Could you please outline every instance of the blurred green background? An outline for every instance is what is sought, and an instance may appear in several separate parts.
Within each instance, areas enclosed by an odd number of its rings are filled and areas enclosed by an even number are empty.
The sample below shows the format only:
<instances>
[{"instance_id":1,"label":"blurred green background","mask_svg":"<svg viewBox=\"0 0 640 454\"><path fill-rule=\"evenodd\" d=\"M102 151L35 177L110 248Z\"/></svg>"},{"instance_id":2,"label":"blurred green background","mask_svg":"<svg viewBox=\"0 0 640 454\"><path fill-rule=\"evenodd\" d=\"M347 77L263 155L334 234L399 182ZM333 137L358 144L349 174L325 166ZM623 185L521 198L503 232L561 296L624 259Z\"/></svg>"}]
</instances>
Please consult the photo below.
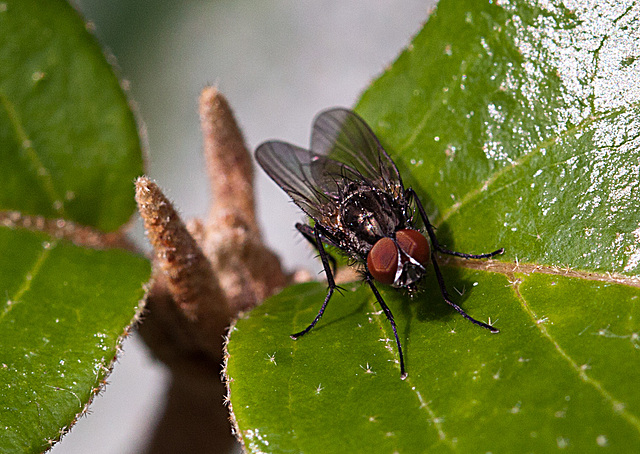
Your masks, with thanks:
<instances>
[{"instance_id":1,"label":"blurred green background","mask_svg":"<svg viewBox=\"0 0 640 454\"><path fill-rule=\"evenodd\" d=\"M146 131L148 171L187 218L205 215L209 200L197 110L197 95L206 84L215 84L228 97L251 150L265 139L276 138L308 146L311 121L319 110L332 106L352 106L363 89L391 62L426 20L436 0L379 2L327 0L199 1L137 0L77 0L72 3L83 13L108 53L115 56L120 77L126 82ZM89 412L54 449L53 453L134 453L140 451L161 410L163 393L168 379L165 369L150 357L138 337L134 335L124 343L124 352L114 370L105 393L94 400ZM259 217L267 241L283 258L287 268L304 267L317 270L312 251L296 235L293 226L303 215L261 171L256 171ZM146 244L139 221L132 233L140 244Z\"/></svg>"}]
</instances>

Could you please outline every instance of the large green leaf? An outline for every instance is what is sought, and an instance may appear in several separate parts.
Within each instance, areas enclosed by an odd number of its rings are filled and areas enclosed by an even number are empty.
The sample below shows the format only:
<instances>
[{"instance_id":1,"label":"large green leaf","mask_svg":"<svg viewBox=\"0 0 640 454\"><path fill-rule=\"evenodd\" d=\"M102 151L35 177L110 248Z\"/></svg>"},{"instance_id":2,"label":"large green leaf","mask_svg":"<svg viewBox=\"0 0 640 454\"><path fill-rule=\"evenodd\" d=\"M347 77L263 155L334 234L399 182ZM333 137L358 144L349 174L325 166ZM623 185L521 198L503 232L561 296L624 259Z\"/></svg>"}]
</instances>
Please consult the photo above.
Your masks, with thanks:
<instances>
[{"instance_id":1,"label":"large green leaf","mask_svg":"<svg viewBox=\"0 0 640 454\"><path fill-rule=\"evenodd\" d=\"M50 217L62 217L107 231L116 229L129 219L135 209L132 180L142 173L142 158L136 124L119 83L96 41L88 32L82 19L66 1L10 0L0 3L0 174L3 180L0 195L0 210L13 210Z\"/></svg>"},{"instance_id":2,"label":"large green leaf","mask_svg":"<svg viewBox=\"0 0 640 454\"><path fill-rule=\"evenodd\" d=\"M230 333L228 366L231 404L243 440L250 452L543 452L566 448L585 453L607 447L614 452L640 451L640 305L640 202L640 63L638 59L640 7L636 2L563 2L442 0L426 25L400 57L363 95L357 109L370 123L401 170L406 185L415 188L431 214L441 242L450 248L478 254L503 246L507 251L491 267L454 261L443 269L449 290L471 316L493 322L502 332L494 335L466 321L444 303L433 275L426 276L425 291L412 299L388 288L382 294L396 317L409 377L402 382L390 325L365 286L333 297L323 318L310 334L293 342L288 336L311 323L324 297L324 284L292 287L241 319Z\"/></svg>"},{"instance_id":3,"label":"large green leaf","mask_svg":"<svg viewBox=\"0 0 640 454\"><path fill-rule=\"evenodd\" d=\"M121 250L89 250L39 232L15 227L13 220L27 214L24 226L58 226L59 233L72 231L69 220L94 228L94 234L118 229L131 217L134 207L132 178L142 173L142 159L136 123L118 81L94 38L89 34L81 17L64 1L13 0L0 2L0 218L0 380L0 452L41 452L62 436L102 385L114 359L122 336L126 333L139 310L144 284L150 277L150 264L143 258ZM54 222L43 218L62 218Z\"/></svg>"},{"instance_id":4,"label":"large green leaf","mask_svg":"<svg viewBox=\"0 0 640 454\"><path fill-rule=\"evenodd\" d=\"M637 385L640 381L639 289L544 274L516 275L521 281L515 289L504 274L445 268L445 279L460 289L466 286L463 305L470 314L486 320L490 315L502 333L494 335L469 323L443 303L434 278L430 274L426 293L410 301L392 290L382 293L396 317L409 375L401 381L392 330L366 286L347 287L346 297L337 296L314 331L294 342L288 335L306 326L313 319L326 290L321 284L292 287L252 312L248 319L240 320L230 334L228 373L231 378L231 404L246 446L250 452L469 452L546 452L566 445L586 453L607 445L615 452L634 452L640 445L640 396Z\"/></svg>"}]
</instances>

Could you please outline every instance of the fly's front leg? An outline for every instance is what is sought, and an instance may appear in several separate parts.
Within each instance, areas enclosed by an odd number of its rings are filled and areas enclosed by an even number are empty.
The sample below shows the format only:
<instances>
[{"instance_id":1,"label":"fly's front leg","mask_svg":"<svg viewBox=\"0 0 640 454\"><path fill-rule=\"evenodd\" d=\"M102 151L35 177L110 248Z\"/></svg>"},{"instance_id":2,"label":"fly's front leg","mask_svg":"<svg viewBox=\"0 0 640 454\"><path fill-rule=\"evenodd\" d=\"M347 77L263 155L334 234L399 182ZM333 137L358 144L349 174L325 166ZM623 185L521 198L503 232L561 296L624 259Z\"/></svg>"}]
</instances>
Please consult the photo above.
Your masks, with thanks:
<instances>
[{"instance_id":1,"label":"fly's front leg","mask_svg":"<svg viewBox=\"0 0 640 454\"><path fill-rule=\"evenodd\" d=\"M444 280L436 260L435 253L433 250L431 254L432 261L437 280L444 300L448 304L452 307L465 318L475 324L489 330L493 333L497 333L500 331L498 329L490 325L483 322L477 320L468 315L460 306L456 304L451 300L445 285Z\"/></svg>"},{"instance_id":2,"label":"fly's front leg","mask_svg":"<svg viewBox=\"0 0 640 454\"><path fill-rule=\"evenodd\" d=\"M441 246L438 241L433 228L428 218L419 198L412 188L406 189L406 194L409 199L415 200L419 212L429 236L432 244L435 249L442 253L463 258L479 259L488 258L504 253L504 247L492 252L483 254L468 254L449 250Z\"/></svg>"},{"instance_id":3,"label":"fly's front leg","mask_svg":"<svg viewBox=\"0 0 640 454\"><path fill-rule=\"evenodd\" d=\"M435 251L464 258L469 258L478 259L491 257L503 253L504 249L502 248L490 253L484 254L469 254L451 251L440 246L434 232L433 226L430 223L421 202L413 190L410 188L406 190L407 198L415 200L419 212L429 236L434 250L431 251L431 258L438 283L444 300L448 304L452 307L465 318L475 324L489 330L494 333L500 332L497 328L483 322L477 320L468 315L461 307L453 302L450 297L446 288L443 277L437 262Z\"/></svg>"},{"instance_id":4,"label":"fly's front leg","mask_svg":"<svg viewBox=\"0 0 640 454\"><path fill-rule=\"evenodd\" d=\"M401 378L404 380L406 377L402 348L400 343L394 318L392 312L386 304L383 299L373 282L373 278L367 270L365 278L391 325L393 330L398 349L401 372Z\"/></svg>"},{"instance_id":5,"label":"fly's front leg","mask_svg":"<svg viewBox=\"0 0 640 454\"><path fill-rule=\"evenodd\" d=\"M320 320L333 293L337 287L335 283L332 271L329 262L328 255L324 249L322 239L319 230L317 226L311 227L307 226L312 232L307 233L313 233L314 246L318 249L327 279L328 283L328 291L322 306L319 312L311 324L302 331L291 335L294 340L308 333L316 324ZM311 241L305 234L303 230L298 227L299 223L296 227L305 237Z\"/></svg>"}]
</instances>

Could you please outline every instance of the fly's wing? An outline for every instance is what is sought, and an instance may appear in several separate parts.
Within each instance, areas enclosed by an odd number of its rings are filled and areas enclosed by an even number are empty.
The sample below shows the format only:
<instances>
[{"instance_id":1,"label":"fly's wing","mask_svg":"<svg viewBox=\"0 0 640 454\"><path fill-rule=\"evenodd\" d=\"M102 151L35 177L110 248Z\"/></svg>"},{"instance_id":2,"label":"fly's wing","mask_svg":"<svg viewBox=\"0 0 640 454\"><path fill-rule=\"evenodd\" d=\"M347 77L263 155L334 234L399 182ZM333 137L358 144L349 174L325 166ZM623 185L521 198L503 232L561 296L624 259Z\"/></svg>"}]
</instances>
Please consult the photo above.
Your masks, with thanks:
<instances>
[{"instance_id":1,"label":"fly's wing","mask_svg":"<svg viewBox=\"0 0 640 454\"><path fill-rule=\"evenodd\" d=\"M335 211L337 200L335 196L337 185L333 176L336 171L340 172L340 164L333 162L322 156L318 156L307 150L285 142L275 141L269 141L260 145L255 152L256 160L268 175L281 187L306 214L317 220L322 219L325 215Z\"/></svg>"},{"instance_id":2,"label":"fly's wing","mask_svg":"<svg viewBox=\"0 0 640 454\"><path fill-rule=\"evenodd\" d=\"M326 157L329 161L342 163L342 176L357 178L363 178L385 190L395 193L401 193L403 188L401 178L397 168L392 160L382 147L374 133L360 116L348 109L340 108L334 108L319 113L314 122L311 139L311 149L313 154ZM354 176L344 175L351 172Z\"/></svg>"}]
</instances>

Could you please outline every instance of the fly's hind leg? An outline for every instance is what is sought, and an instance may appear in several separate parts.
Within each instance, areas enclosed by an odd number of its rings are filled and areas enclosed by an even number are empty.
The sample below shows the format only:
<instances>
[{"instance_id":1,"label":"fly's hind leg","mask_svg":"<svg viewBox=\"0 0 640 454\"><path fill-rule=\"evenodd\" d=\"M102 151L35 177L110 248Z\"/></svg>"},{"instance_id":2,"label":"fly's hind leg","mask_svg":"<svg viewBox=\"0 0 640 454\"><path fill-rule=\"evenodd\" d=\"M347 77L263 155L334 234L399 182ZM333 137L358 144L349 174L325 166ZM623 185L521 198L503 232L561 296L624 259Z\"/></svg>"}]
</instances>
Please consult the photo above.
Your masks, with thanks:
<instances>
[{"instance_id":1,"label":"fly's hind leg","mask_svg":"<svg viewBox=\"0 0 640 454\"><path fill-rule=\"evenodd\" d=\"M308 225L300 223L296 223L295 227L312 246L318 250L319 249L316 243L314 228ZM330 254L325 251L327 258L330 262L331 268L334 274L337 272L337 262L334 256Z\"/></svg>"},{"instance_id":2,"label":"fly's hind leg","mask_svg":"<svg viewBox=\"0 0 640 454\"><path fill-rule=\"evenodd\" d=\"M329 262L331 259L335 269L335 259L332 257L324 250L322 238L318 228L302 224L296 224L296 228L316 247L319 253L328 282L328 290L321 308L317 315L310 325L302 331L291 335L291 339L296 339L308 333L316 324L320 320L333 293L337 288Z\"/></svg>"},{"instance_id":3,"label":"fly's hind leg","mask_svg":"<svg viewBox=\"0 0 640 454\"><path fill-rule=\"evenodd\" d=\"M436 260L435 253L436 252L432 251L431 256L434 269L439 286L444 300L448 304L452 307L465 318L475 324L489 330L493 333L497 333L500 331L498 329L490 325L483 322L477 320L468 315L462 308L451 300L445 285L444 280Z\"/></svg>"}]
</instances>

